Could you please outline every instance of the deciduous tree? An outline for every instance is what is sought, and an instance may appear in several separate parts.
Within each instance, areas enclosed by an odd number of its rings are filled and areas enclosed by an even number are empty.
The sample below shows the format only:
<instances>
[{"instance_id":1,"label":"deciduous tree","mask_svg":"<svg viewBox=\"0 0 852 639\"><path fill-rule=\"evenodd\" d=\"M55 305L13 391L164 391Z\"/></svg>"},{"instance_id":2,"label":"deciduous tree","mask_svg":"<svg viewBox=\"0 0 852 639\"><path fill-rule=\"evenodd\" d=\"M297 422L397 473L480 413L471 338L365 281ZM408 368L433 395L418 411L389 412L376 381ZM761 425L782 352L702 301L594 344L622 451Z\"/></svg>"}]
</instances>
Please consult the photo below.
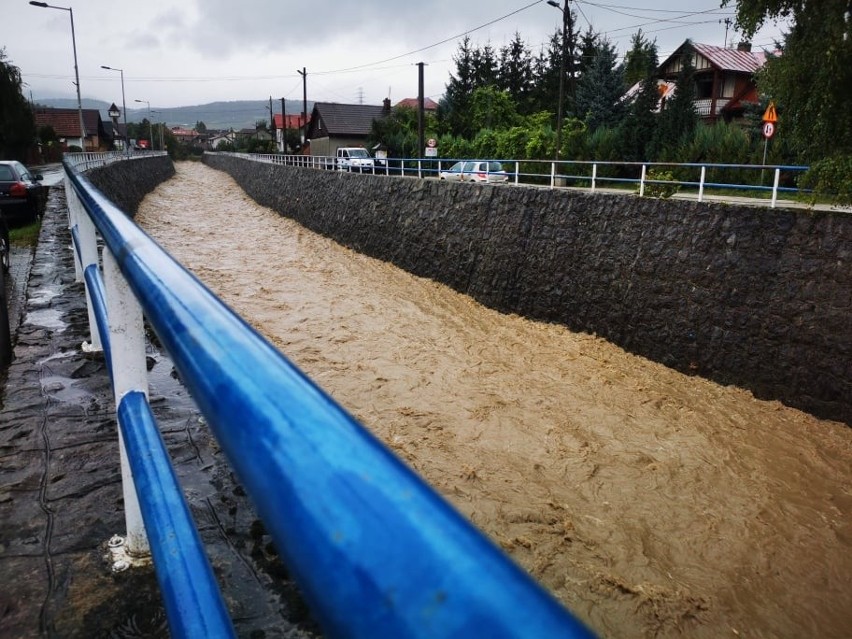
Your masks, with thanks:
<instances>
[{"instance_id":1,"label":"deciduous tree","mask_svg":"<svg viewBox=\"0 0 852 639\"><path fill-rule=\"evenodd\" d=\"M737 27L749 38L767 20L787 18L792 20L792 26L784 38L782 55L770 57L759 79L759 87L779 108L779 134L791 138L802 162L814 162L827 156L852 154L852 34L852 7L848 0L820 0L819 4L800 0L737 0ZM732 0L725 0L725 4L733 4Z\"/></svg>"},{"instance_id":2,"label":"deciduous tree","mask_svg":"<svg viewBox=\"0 0 852 639\"><path fill-rule=\"evenodd\" d=\"M27 151L33 145L36 135L36 129L32 112L27 101L23 96L20 70L9 61L6 55L5 48L0 48L0 159L12 159L25 160Z\"/></svg>"}]
</instances>

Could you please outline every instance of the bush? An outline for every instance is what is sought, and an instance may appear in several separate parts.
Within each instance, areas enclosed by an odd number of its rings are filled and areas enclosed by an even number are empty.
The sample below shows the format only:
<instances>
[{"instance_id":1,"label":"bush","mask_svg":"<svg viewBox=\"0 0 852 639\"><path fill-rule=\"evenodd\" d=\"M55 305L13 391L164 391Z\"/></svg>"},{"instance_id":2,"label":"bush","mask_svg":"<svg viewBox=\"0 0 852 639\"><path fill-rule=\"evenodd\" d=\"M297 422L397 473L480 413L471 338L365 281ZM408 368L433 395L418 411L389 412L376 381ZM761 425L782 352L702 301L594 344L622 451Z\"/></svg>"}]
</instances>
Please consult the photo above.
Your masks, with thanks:
<instances>
[{"instance_id":1,"label":"bush","mask_svg":"<svg viewBox=\"0 0 852 639\"><path fill-rule=\"evenodd\" d=\"M825 198L834 204L842 206L852 205L852 156L835 156L818 161L812 165L808 171L800 178L799 184L800 188L811 189L812 193L806 197L812 204L818 199Z\"/></svg>"},{"instance_id":2,"label":"bush","mask_svg":"<svg viewBox=\"0 0 852 639\"><path fill-rule=\"evenodd\" d=\"M679 189L679 185L675 183L674 175L669 171L659 171L651 169L646 174L646 180L644 188L644 197L654 197L666 199L677 193Z\"/></svg>"}]
</instances>

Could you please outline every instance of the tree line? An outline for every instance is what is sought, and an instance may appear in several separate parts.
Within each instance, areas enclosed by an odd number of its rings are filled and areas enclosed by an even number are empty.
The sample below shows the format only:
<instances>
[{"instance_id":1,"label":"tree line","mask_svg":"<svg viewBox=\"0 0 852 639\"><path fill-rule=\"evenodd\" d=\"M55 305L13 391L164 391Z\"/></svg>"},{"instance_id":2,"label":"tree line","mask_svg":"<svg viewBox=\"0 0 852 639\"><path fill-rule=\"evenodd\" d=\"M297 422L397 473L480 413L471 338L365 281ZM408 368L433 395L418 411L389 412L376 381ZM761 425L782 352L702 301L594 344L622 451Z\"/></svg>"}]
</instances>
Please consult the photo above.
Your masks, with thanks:
<instances>
[{"instance_id":1,"label":"tree line","mask_svg":"<svg viewBox=\"0 0 852 639\"><path fill-rule=\"evenodd\" d=\"M777 105L780 121L765 162L811 166L799 184L852 202L852 17L848 0L821 0L817 11L808 3L785 0L722 0L723 5L736 4L736 27L747 40L768 20L788 19L791 26L777 46L782 53L771 57L756 78L762 102L747 110L742 124L701 124L694 108L693 69L685 63L673 98L665 101L661 109L654 75L660 62L656 43L638 30L622 61L607 38L589 28L582 34L566 28L566 45L563 50L561 30L557 29L536 54L517 32L511 42L498 50L489 44L477 46L465 37L454 56L454 67L436 113L426 116L426 134L437 139L442 157L534 160L559 159L625 162L681 162L762 164L764 147L759 118L770 98ZM23 96L21 74L0 48L0 158L24 158L38 135L30 106ZM385 145L392 157L412 157L424 154L417 146L417 115L412 109L396 108L391 116L375 123L368 143ZM556 149L556 115L559 104L559 81L563 66L563 119L560 149ZM577 24L573 14L567 25ZM628 88L636 89L625 99Z\"/></svg>"},{"instance_id":2,"label":"tree line","mask_svg":"<svg viewBox=\"0 0 852 639\"><path fill-rule=\"evenodd\" d=\"M694 104L695 94L691 61L687 55L673 96L659 110L660 98L654 74L660 62L656 43L639 30L632 38L631 47L621 62L614 46L604 37L590 29L577 37L577 46L565 48L577 52L565 77L561 144L557 154L556 118L561 64L561 31L555 32L540 53L532 56L528 46L517 32L512 42L496 52L490 44L476 47L465 37L453 59L455 66L436 113L427 115L427 136L437 138L441 156L457 158L480 157L528 160L562 159L631 162L738 162L761 161L762 146L754 142L760 134L759 114L745 127L721 124L715 126L701 125ZM372 142L385 144L393 155L409 157L417 156L416 111L404 107L395 109L390 118L374 123ZM779 149L774 159L781 159L784 149Z\"/></svg>"},{"instance_id":3,"label":"tree line","mask_svg":"<svg viewBox=\"0 0 852 639\"><path fill-rule=\"evenodd\" d=\"M475 46L468 37L462 40L453 59L455 64L436 113L426 115L426 136L437 139L441 157L534 160L548 159L641 162L763 164L766 149L766 164L811 165L801 184L851 200L852 192L852 22L846 0L823 0L818 11L804 11L804 4L780 0L737 0L737 26L744 38L750 39L766 19L791 18L791 28L776 45L781 54L771 56L756 78L761 102L747 108L743 122L703 124L695 111L694 70L686 55L673 97L660 104L655 74L660 62L656 42L637 30L622 61L607 38L589 28L580 35L566 29L566 58L563 62L562 32L558 28L536 54L517 32L511 42L498 50L490 44ZM392 157L419 157L416 111L398 106L389 118L375 122L369 143L384 145ZM771 98L780 113L778 132L767 149L764 145L761 116ZM562 139L557 154L556 115L558 110L560 70L565 63Z\"/></svg>"}]
</instances>

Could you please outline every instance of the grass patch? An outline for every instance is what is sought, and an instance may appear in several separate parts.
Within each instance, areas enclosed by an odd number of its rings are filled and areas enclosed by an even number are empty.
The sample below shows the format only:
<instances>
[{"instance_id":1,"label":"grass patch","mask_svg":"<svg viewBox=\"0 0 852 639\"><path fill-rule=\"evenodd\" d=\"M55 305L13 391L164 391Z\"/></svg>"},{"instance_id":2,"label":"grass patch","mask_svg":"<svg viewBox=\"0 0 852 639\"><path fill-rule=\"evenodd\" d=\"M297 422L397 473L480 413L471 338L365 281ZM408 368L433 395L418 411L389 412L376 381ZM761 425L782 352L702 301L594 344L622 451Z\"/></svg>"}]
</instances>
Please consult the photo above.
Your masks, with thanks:
<instances>
[{"instance_id":1,"label":"grass patch","mask_svg":"<svg viewBox=\"0 0 852 639\"><path fill-rule=\"evenodd\" d=\"M9 234L9 240L11 245L23 247L34 247L37 245L41 224L40 220L34 223L20 228L10 229Z\"/></svg>"}]
</instances>

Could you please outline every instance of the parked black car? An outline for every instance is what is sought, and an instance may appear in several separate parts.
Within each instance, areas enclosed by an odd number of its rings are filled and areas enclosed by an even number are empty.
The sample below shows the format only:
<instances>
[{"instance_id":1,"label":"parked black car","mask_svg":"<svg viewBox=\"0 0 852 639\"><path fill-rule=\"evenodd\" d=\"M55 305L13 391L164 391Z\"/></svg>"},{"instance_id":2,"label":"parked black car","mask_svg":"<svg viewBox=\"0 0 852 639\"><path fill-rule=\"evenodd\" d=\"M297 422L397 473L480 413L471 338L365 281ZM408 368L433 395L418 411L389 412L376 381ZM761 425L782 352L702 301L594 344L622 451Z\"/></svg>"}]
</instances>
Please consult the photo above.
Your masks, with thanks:
<instances>
[{"instance_id":1,"label":"parked black car","mask_svg":"<svg viewBox=\"0 0 852 639\"><path fill-rule=\"evenodd\" d=\"M42 175L32 175L24 165L16 161L0 161L0 211L5 219L7 224L11 228L28 225L34 222L44 213L47 200L48 188L41 183Z\"/></svg>"}]
</instances>

